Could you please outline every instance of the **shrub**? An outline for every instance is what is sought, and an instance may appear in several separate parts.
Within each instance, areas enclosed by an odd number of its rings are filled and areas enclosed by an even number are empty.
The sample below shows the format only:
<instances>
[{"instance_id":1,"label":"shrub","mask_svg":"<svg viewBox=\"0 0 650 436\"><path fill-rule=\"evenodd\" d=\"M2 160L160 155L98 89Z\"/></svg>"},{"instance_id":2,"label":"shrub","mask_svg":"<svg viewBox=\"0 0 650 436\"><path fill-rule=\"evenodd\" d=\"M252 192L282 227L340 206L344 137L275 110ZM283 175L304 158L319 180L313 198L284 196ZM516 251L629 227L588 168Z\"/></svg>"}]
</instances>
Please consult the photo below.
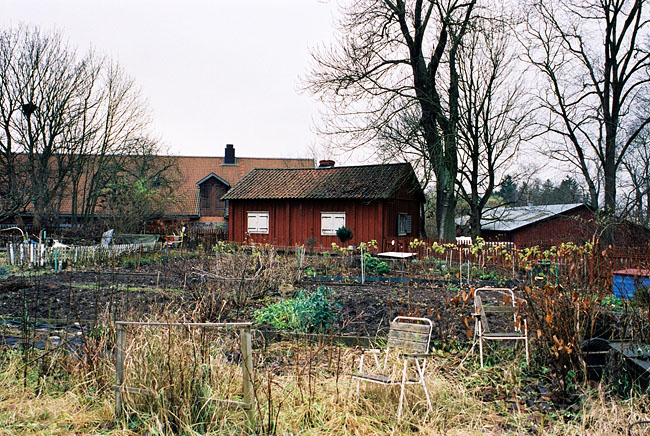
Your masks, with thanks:
<instances>
[{"instance_id":1,"label":"shrub","mask_svg":"<svg viewBox=\"0 0 650 436\"><path fill-rule=\"evenodd\" d=\"M561 286L548 284L541 286L528 286L523 289L523 295L527 304L525 308L529 318L529 325L531 336L536 337L540 356L550 365L551 375L555 377L566 394L569 392L572 379L585 367L580 346L584 339L594 337L598 319L602 317L606 310L593 290L571 289L566 289Z\"/></svg>"},{"instance_id":2,"label":"shrub","mask_svg":"<svg viewBox=\"0 0 650 436\"><path fill-rule=\"evenodd\" d=\"M338 228L336 232L337 237L338 237L342 244L352 239L353 238L353 234L351 230L351 229L344 227L346 226L341 226L343 227Z\"/></svg>"},{"instance_id":3,"label":"shrub","mask_svg":"<svg viewBox=\"0 0 650 436\"><path fill-rule=\"evenodd\" d=\"M636 288L634 296L634 302L641 307L650 307L650 288L646 286L640 286Z\"/></svg>"},{"instance_id":4,"label":"shrub","mask_svg":"<svg viewBox=\"0 0 650 436\"><path fill-rule=\"evenodd\" d=\"M331 289L321 286L311 294L306 294L304 290L299 290L294 298L284 300L271 304L264 308L257 310L253 315L259 325L270 325L277 329L302 332L320 332L329 330L338 319L338 315L336 311L338 307L328 299L332 294Z\"/></svg>"}]
</instances>

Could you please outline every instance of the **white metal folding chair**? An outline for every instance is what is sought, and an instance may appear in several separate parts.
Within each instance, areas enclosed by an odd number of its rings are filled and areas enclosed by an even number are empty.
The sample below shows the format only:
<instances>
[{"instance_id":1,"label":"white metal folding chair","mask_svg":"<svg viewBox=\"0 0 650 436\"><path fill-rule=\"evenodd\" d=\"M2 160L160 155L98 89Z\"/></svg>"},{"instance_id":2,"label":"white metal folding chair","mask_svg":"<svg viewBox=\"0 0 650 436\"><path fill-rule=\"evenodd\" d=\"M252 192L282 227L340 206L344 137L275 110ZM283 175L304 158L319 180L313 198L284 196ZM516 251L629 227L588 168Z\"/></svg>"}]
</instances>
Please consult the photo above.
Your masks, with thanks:
<instances>
[{"instance_id":1,"label":"white metal folding chair","mask_svg":"<svg viewBox=\"0 0 650 436\"><path fill-rule=\"evenodd\" d=\"M359 392L360 382L363 381L385 385L401 385L398 412L398 421L401 417L405 393L405 386L411 384L419 384L423 387L429 411L433 410L424 378L426 367L426 358L430 357L429 348L433 326L431 319L399 316L391 322L386 348L382 350L377 349L365 350L361 356L358 371L353 377L357 380L357 395ZM367 353L373 356L374 367L372 372L364 372L364 360ZM389 359L389 355L393 355L401 365L389 365L389 362L396 363L395 359ZM415 374L415 378L409 377L409 372Z\"/></svg>"},{"instance_id":2,"label":"white metal folding chair","mask_svg":"<svg viewBox=\"0 0 650 436\"><path fill-rule=\"evenodd\" d=\"M518 308L513 289L505 288L482 287L475 290L474 297L474 302L475 310L473 314L475 321L474 335L479 344L480 363L482 368L484 366L483 351L483 342L490 340L523 340L525 344L526 362L529 362L528 332L526 319L518 313ZM498 331L493 330L490 320L492 315L498 316L502 314L501 319L506 328ZM510 322L510 315L513 315Z\"/></svg>"}]
</instances>

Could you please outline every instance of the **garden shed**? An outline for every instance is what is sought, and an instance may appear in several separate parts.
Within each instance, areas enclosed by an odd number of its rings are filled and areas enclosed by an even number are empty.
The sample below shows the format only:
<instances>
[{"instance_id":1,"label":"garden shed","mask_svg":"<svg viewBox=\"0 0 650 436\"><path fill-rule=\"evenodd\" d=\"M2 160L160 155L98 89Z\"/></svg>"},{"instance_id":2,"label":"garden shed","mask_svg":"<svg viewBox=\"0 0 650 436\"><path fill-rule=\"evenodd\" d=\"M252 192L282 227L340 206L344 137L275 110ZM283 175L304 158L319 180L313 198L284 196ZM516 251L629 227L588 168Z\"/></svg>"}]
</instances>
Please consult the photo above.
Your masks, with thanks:
<instances>
[{"instance_id":1,"label":"garden shed","mask_svg":"<svg viewBox=\"0 0 650 436\"><path fill-rule=\"evenodd\" d=\"M381 244L392 237L420 237L425 196L411 165L407 163L336 167L332 161L321 161L320 167L311 169L255 169L249 173L222 198L229 202L229 240L241 243L253 241L281 246L306 245L316 247L330 247L333 242L339 243L335 230L343 226L351 229L354 238L346 244L357 245L361 242L376 240Z\"/></svg>"}]
</instances>

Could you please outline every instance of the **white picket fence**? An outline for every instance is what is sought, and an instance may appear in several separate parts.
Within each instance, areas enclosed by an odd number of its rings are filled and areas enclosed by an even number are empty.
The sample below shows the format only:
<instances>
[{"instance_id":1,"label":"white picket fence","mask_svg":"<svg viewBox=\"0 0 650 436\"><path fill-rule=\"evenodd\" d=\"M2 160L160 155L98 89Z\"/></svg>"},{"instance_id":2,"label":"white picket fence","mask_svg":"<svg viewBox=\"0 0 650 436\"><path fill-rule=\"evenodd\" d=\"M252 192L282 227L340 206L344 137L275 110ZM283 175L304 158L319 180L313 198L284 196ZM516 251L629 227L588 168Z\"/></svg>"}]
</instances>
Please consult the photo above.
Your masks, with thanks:
<instances>
[{"instance_id":1,"label":"white picket fence","mask_svg":"<svg viewBox=\"0 0 650 436\"><path fill-rule=\"evenodd\" d=\"M162 243L156 242L148 243L116 244L105 247L100 245L86 246L52 247L48 247L39 243L31 243L9 244L7 248L7 260L10 265L29 268L38 267L52 267L56 270L60 269L64 262L71 264L82 263L93 263L102 262L125 253L148 252L162 249Z\"/></svg>"}]
</instances>

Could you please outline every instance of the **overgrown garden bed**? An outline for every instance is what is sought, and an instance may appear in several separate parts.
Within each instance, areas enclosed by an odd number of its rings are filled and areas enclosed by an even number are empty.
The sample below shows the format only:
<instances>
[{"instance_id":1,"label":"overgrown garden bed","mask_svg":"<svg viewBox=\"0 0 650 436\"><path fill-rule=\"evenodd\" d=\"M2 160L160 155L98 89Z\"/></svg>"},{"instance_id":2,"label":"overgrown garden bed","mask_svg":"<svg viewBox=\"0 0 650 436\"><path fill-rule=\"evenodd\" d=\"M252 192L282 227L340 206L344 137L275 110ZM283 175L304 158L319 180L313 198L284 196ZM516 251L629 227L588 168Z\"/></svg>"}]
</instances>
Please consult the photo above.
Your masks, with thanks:
<instances>
[{"instance_id":1,"label":"overgrown garden bed","mask_svg":"<svg viewBox=\"0 0 650 436\"><path fill-rule=\"evenodd\" d=\"M207 254L178 251L139 259L123 258L89 270L73 265L62 272L12 270L0 284L0 317L15 321L0 325L0 335L11 345L0 348L1 367L0 434L170 434L250 434L246 414L236 408L219 407L199 399L208 396L236 399L242 395L238 378L241 357L234 335L197 336L194 330L159 329L152 337L134 331L127 353L132 383L147 394L128 393L125 401L126 415L116 420L112 414L115 339L114 320L181 322L255 321L258 330L253 333L256 402L254 431L261 434L555 434L623 434L630 423L650 417L649 395L621 374L610 373L604 382L587 380L580 344L592 336L623 337L639 342L648 340L648 309L646 300L617 301L599 276L589 281L586 267L567 280L570 267L547 268L551 253L529 251L520 257L513 276L511 265L469 264L427 259L387 262L380 276L394 281L358 283L359 256L347 253L309 258L299 252L279 253L269 247L239 248L222 244ZM350 375L360 355L359 344L382 343L390 320L397 315L423 316L434 320L434 355L426 382L434 396L435 411L427 413L420 390L409 390L405 419L398 424L395 417L396 391L370 387L357 396ZM488 350L486 368L479 368L476 355L470 354L473 329L473 288L483 283L496 284L508 275L509 284L517 284L532 336L532 363L527 367L521 351L506 345ZM574 258L597 264L594 252L577 246ZM338 280L320 280L309 271L333 270ZM81 323L73 334L54 325Z\"/></svg>"}]
</instances>

